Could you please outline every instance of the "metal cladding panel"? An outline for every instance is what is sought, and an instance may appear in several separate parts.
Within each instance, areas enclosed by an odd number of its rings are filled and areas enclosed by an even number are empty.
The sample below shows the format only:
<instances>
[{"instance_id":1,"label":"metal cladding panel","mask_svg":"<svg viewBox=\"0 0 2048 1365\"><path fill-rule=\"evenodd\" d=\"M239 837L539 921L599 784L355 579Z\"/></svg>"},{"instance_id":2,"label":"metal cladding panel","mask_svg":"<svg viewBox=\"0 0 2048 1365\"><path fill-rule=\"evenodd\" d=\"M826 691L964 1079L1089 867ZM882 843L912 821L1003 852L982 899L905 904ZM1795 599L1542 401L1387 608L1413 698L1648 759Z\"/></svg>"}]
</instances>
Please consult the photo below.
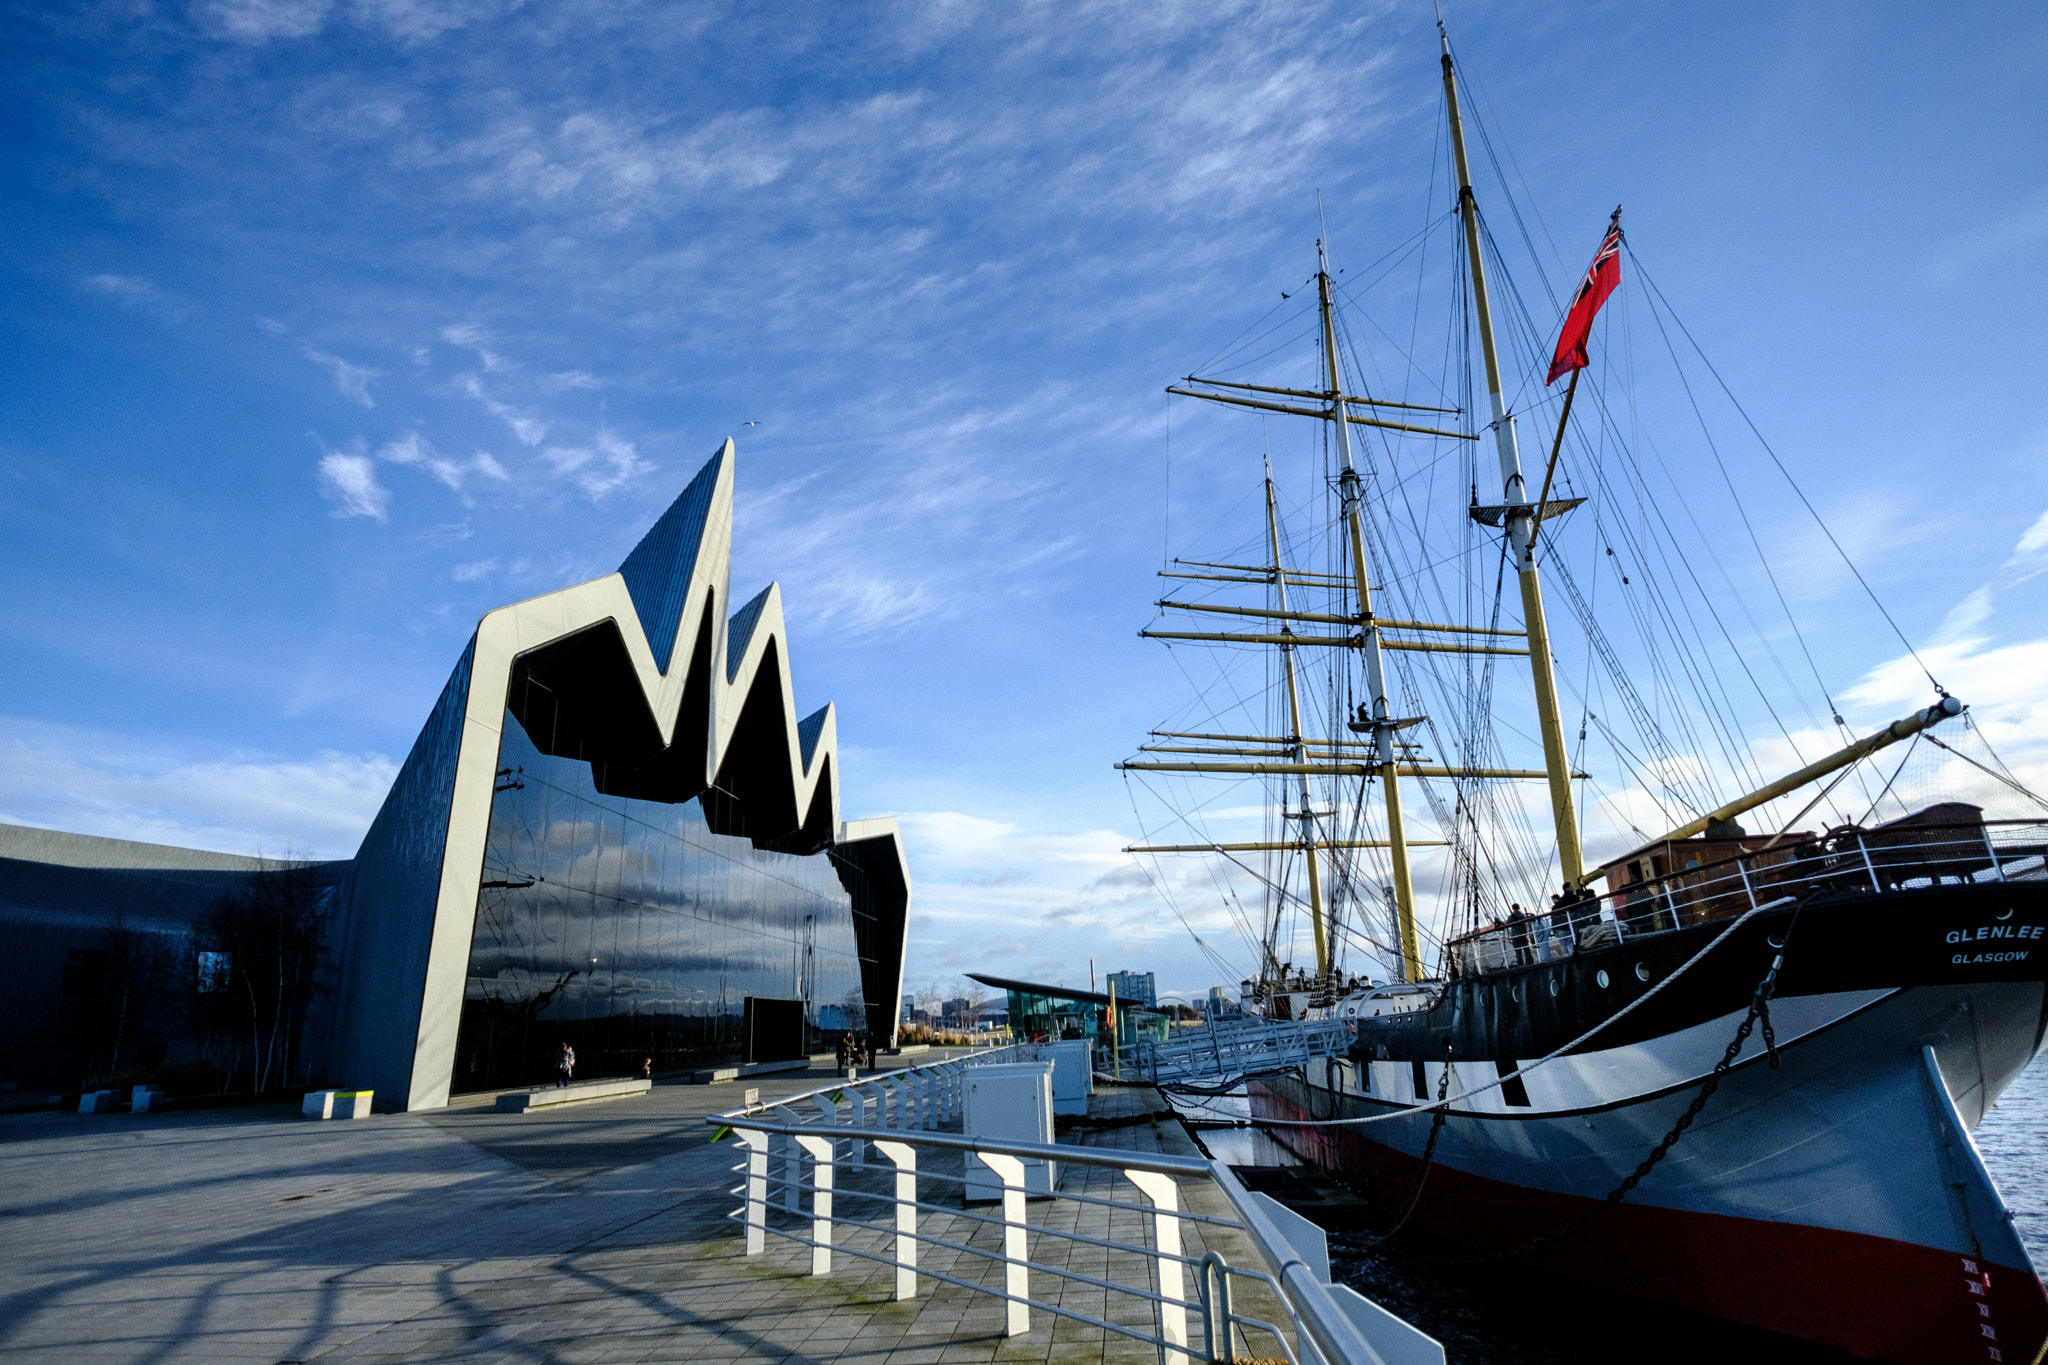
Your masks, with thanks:
<instances>
[{"instance_id":1,"label":"metal cladding panel","mask_svg":"<svg viewBox=\"0 0 2048 1365\"><path fill-rule=\"evenodd\" d=\"M622 563L619 569L658 666L665 674L671 666L675 642L725 454L722 450L704 467Z\"/></svg>"},{"instance_id":2,"label":"metal cladding panel","mask_svg":"<svg viewBox=\"0 0 2048 1365\"><path fill-rule=\"evenodd\" d=\"M798 736L802 765L809 770L816 747L832 708L827 706L802 719L798 725Z\"/></svg>"},{"instance_id":3,"label":"metal cladding panel","mask_svg":"<svg viewBox=\"0 0 2048 1365\"><path fill-rule=\"evenodd\" d=\"M727 682L735 680L746 657L748 646L774 588L772 584L746 603L731 617L728 628L727 663Z\"/></svg>"},{"instance_id":4,"label":"metal cladding panel","mask_svg":"<svg viewBox=\"0 0 2048 1365\"><path fill-rule=\"evenodd\" d=\"M455 779L476 649L474 635L453 671L364 840L343 890L341 989L328 1080L395 1099L408 1093L448 834Z\"/></svg>"},{"instance_id":5,"label":"metal cladding panel","mask_svg":"<svg viewBox=\"0 0 2048 1365\"><path fill-rule=\"evenodd\" d=\"M0 824L0 1033L13 1041L16 1058L8 1078L23 1083L73 1087L91 1068L139 1062L152 1048L159 1057L187 1042L180 983L191 967L195 939L217 898L242 888L267 867L308 868L319 883L331 887L347 872L347 863L287 863ZM128 983L119 1016L109 1006L120 987L98 985L103 970ZM81 979L73 968L93 962L92 974Z\"/></svg>"},{"instance_id":6,"label":"metal cladding panel","mask_svg":"<svg viewBox=\"0 0 2048 1365\"><path fill-rule=\"evenodd\" d=\"M848 822L831 854L853 899L853 919L870 1035L894 1040L900 1020L897 1004L902 994L912 887L893 819Z\"/></svg>"}]
</instances>

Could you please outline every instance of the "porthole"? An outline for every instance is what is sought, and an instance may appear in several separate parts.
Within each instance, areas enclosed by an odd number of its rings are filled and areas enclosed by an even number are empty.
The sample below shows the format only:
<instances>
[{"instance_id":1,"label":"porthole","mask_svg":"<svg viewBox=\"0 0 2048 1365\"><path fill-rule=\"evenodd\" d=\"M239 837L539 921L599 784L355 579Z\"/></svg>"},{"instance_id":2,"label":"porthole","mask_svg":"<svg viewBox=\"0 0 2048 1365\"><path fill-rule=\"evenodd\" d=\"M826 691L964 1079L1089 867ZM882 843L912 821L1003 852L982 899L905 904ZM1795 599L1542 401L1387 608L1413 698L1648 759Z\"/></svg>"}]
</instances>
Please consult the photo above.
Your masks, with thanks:
<instances>
[{"instance_id":1,"label":"porthole","mask_svg":"<svg viewBox=\"0 0 2048 1365\"><path fill-rule=\"evenodd\" d=\"M1644 964L1639 963L1634 966L1634 972L1638 980L1646 982L1650 979L1650 974L1647 968Z\"/></svg>"},{"instance_id":2,"label":"porthole","mask_svg":"<svg viewBox=\"0 0 2048 1365\"><path fill-rule=\"evenodd\" d=\"M1549 981L1549 992L1554 998L1559 992L1559 979L1553 976Z\"/></svg>"},{"instance_id":3,"label":"porthole","mask_svg":"<svg viewBox=\"0 0 2048 1365\"><path fill-rule=\"evenodd\" d=\"M1603 989L1608 987L1610 983L1609 974L1603 969L1596 972L1596 980L1598 985Z\"/></svg>"}]
</instances>

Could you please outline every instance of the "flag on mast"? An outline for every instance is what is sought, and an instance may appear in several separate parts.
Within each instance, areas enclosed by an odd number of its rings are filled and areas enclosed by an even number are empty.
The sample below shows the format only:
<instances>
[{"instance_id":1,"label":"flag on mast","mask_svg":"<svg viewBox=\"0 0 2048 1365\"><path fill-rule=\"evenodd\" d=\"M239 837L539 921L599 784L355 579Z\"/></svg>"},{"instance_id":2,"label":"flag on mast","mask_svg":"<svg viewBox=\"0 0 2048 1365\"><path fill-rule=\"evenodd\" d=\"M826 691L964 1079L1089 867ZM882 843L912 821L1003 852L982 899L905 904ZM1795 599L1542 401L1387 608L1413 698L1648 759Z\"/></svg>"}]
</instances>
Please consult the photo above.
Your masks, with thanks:
<instances>
[{"instance_id":1,"label":"flag on mast","mask_svg":"<svg viewBox=\"0 0 2048 1365\"><path fill-rule=\"evenodd\" d=\"M1572 299L1546 380L1546 386L1568 373L1589 365L1586 344L1595 315L1619 283L1619 251L1622 240L1618 207L1610 223L1610 227L1584 279Z\"/></svg>"}]
</instances>

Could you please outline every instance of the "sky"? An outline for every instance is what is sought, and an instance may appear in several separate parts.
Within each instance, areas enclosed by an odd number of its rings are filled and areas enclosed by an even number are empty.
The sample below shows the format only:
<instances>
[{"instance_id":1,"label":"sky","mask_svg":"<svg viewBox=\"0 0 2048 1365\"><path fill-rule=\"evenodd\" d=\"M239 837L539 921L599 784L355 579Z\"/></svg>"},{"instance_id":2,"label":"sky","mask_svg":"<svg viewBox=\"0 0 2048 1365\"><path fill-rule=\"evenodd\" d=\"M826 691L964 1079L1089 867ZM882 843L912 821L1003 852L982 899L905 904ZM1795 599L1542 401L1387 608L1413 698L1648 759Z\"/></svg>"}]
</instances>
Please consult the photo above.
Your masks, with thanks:
<instances>
[{"instance_id":1,"label":"sky","mask_svg":"<svg viewBox=\"0 0 2048 1365\"><path fill-rule=\"evenodd\" d=\"M724 5L400 0L133 0L7 8L0 164L0 820L240 852L348 857L482 612L610 571L722 439L738 442L737 598L783 583L800 711L838 703L847 817L899 816L916 882L911 981L981 970L1073 983L1114 968L1156 969L1164 992L1235 979L1198 951L1175 909L1242 971L1251 958L1195 879L1163 901L1147 868L1118 851L1151 826L1115 764L1186 701L1180 654L1145 640L1162 559L1250 543L1266 443L1295 503L1314 500L1304 438L1166 396L1164 386L1300 306L1319 234L1360 275L1446 211L1434 12L1422 3ZM2037 400L2048 343L2048 13L2033 5L1594 4L1554 7L1461 2L1446 9L1474 106L1524 216L1478 177L1496 233L1534 247L1519 284L1543 329L1621 202L1635 255L1899 628L1894 635L1741 420L1714 468L1688 436L1692 395L1651 377L1630 389L1677 473L1745 493L1755 523L1704 513L1697 537L1736 558L1761 545L1824 695L1858 728L1933 699L1900 638L1975 712L2011 767L2047 787L2048 437ZM1630 274L1630 310L1600 344L1654 358L1649 298ZM1301 384L1309 353L1238 350L1238 376ZM1588 846L1614 853L1640 801L1621 790L1588 820Z\"/></svg>"}]
</instances>

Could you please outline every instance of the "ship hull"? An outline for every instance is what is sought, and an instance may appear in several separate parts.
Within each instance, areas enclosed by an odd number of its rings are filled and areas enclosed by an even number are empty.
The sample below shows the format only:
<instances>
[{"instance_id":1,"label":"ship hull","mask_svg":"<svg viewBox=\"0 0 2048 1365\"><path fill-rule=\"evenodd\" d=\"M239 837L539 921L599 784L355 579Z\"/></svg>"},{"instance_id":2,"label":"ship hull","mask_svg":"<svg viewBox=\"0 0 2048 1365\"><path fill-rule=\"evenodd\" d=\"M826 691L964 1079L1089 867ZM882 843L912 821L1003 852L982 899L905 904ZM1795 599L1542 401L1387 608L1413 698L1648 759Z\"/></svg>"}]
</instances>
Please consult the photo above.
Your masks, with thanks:
<instances>
[{"instance_id":1,"label":"ship hull","mask_svg":"<svg viewBox=\"0 0 2048 1365\"><path fill-rule=\"evenodd\" d=\"M1690 1129L1626 1201L1520 1263L1875 1358L1908 1363L2030 1361L2048 1333L2048 1299L1968 1131L2040 1048L2048 1004L2039 981L1838 992L1784 999L1776 1006L1781 1066L1751 1045ZM1448 1115L1413 1218L1417 1228L1480 1252L1511 1249L1571 1222L1622 1181L1676 1123L1743 1016L1735 1011L1668 1035L1572 1054L1529 1074L1523 1095L1491 1090ZM1253 1114L1273 1119L1398 1117L1365 1125L1272 1130L1302 1157L1365 1186L1381 1209L1401 1206L1413 1184L1433 1119L1414 1094L1415 1062L1317 1060L1305 1073L1252 1081ZM1485 1062L1451 1067L1455 1095L1496 1078ZM1432 1098L1442 1064L1422 1072Z\"/></svg>"}]
</instances>

